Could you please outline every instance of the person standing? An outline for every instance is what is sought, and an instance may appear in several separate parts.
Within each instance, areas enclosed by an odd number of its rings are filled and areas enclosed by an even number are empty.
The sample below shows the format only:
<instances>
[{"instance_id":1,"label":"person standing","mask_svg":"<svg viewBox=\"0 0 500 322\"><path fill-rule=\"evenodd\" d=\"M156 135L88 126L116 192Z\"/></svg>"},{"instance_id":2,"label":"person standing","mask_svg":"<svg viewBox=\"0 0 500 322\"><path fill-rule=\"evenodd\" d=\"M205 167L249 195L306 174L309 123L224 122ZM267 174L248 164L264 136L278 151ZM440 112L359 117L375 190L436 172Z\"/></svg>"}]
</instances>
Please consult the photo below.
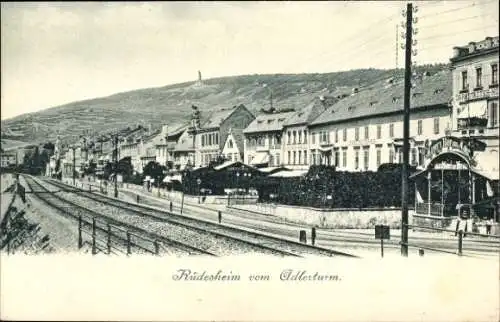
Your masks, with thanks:
<instances>
[{"instance_id":1,"label":"person standing","mask_svg":"<svg viewBox=\"0 0 500 322\"><path fill-rule=\"evenodd\" d=\"M486 223L486 234L489 235L491 234L491 229L493 222L493 221L491 218L487 220Z\"/></svg>"}]
</instances>

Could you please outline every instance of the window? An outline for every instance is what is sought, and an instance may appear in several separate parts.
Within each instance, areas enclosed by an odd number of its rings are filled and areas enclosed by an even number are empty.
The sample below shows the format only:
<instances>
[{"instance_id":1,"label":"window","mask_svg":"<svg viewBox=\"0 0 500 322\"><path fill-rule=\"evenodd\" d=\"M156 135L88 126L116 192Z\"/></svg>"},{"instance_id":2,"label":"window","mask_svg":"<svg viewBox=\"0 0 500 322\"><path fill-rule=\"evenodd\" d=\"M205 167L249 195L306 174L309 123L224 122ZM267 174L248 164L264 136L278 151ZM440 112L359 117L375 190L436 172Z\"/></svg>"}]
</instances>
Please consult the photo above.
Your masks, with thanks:
<instances>
[{"instance_id":1,"label":"window","mask_svg":"<svg viewBox=\"0 0 500 322\"><path fill-rule=\"evenodd\" d=\"M369 127L367 126L365 126L364 131L364 137L365 139L369 139Z\"/></svg>"},{"instance_id":2,"label":"window","mask_svg":"<svg viewBox=\"0 0 500 322\"><path fill-rule=\"evenodd\" d=\"M201 137L201 145L204 146L205 146L205 137L203 134Z\"/></svg>"},{"instance_id":3,"label":"window","mask_svg":"<svg viewBox=\"0 0 500 322\"><path fill-rule=\"evenodd\" d=\"M275 143L276 145L280 145L281 143L281 137L280 135L276 135L275 138Z\"/></svg>"},{"instance_id":4,"label":"window","mask_svg":"<svg viewBox=\"0 0 500 322\"><path fill-rule=\"evenodd\" d=\"M481 88L482 86L482 69L483 68L479 67L477 68L476 69L476 88Z\"/></svg>"},{"instance_id":5,"label":"window","mask_svg":"<svg viewBox=\"0 0 500 322\"><path fill-rule=\"evenodd\" d=\"M392 139L394 136L394 124L390 124L389 127L389 135Z\"/></svg>"},{"instance_id":6,"label":"window","mask_svg":"<svg viewBox=\"0 0 500 322\"><path fill-rule=\"evenodd\" d=\"M496 102L490 102L489 107L489 119L490 127L497 127L499 123L499 112L498 103Z\"/></svg>"},{"instance_id":7,"label":"window","mask_svg":"<svg viewBox=\"0 0 500 322\"><path fill-rule=\"evenodd\" d=\"M491 81L492 85L497 85L498 83L498 64L495 64L491 65L492 76Z\"/></svg>"},{"instance_id":8,"label":"window","mask_svg":"<svg viewBox=\"0 0 500 322\"><path fill-rule=\"evenodd\" d=\"M298 131L298 139L297 143L300 143L298 144L302 143L302 131Z\"/></svg>"},{"instance_id":9,"label":"window","mask_svg":"<svg viewBox=\"0 0 500 322\"><path fill-rule=\"evenodd\" d=\"M288 138L287 143L287 144L291 144L291 133L289 130L287 133Z\"/></svg>"},{"instance_id":10,"label":"window","mask_svg":"<svg viewBox=\"0 0 500 322\"><path fill-rule=\"evenodd\" d=\"M355 129L355 141L359 141L359 129L357 126Z\"/></svg>"},{"instance_id":11,"label":"window","mask_svg":"<svg viewBox=\"0 0 500 322\"><path fill-rule=\"evenodd\" d=\"M389 147L389 163L394 163L394 151L392 147Z\"/></svg>"},{"instance_id":12,"label":"window","mask_svg":"<svg viewBox=\"0 0 500 322\"><path fill-rule=\"evenodd\" d=\"M308 134L307 130L304 130L304 143L307 143L307 138Z\"/></svg>"},{"instance_id":13,"label":"window","mask_svg":"<svg viewBox=\"0 0 500 322\"><path fill-rule=\"evenodd\" d=\"M355 150L355 169L358 169L359 167L359 150Z\"/></svg>"},{"instance_id":14,"label":"window","mask_svg":"<svg viewBox=\"0 0 500 322\"><path fill-rule=\"evenodd\" d=\"M302 151L298 151L298 164L302 164Z\"/></svg>"},{"instance_id":15,"label":"window","mask_svg":"<svg viewBox=\"0 0 500 322\"><path fill-rule=\"evenodd\" d=\"M275 156L275 161L277 166L278 165L279 167L280 163L280 155L278 152Z\"/></svg>"},{"instance_id":16,"label":"window","mask_svg":"<svg viewBox=\"0 0 500 322\"><path fill-rule=\"evenodd\" d=\"M293 131L293 144L296 144L297 140L297 132L295 131Z\"/></svg>"},{"instance_id":17,"label":"window","mask_svg":"<svg viewBox=\"0 0 500 322\"><path fill-rule=\"evenodd\" d=\"M377 170L378 168L381 164L381 150L379 147L376 152L376 156Z\"/></svg>"},{"instance_id":18,"label":"window","mask_svg":"<svg viewBox=\"0 0 500 322\"><path fill-rule=\"evenodd\" d=\"M308 164L308 159L307 152L305 149L303 152L303 158L304 164L308 165L306 164Z\"/></svg>"},{"instance_id":19,"label":"window","mask_svg":"<svg viewBox=\"0 0 500 322\"><path fill-rule=\"evenodd\" d=\"M228 147L232 149L233 147L233 143L231 139L230 139L228 143Z\"/></svg>"},{"instance_id":20,"label":"window","mask_svg":"<svg viewBox=\"0 0 500 322\"><path fill-rule=\"evenodd\" d=\"M269 166L274 166L274 162L273 164L274 160L273 155L269 155Z\"/></svg>"},{"instance_id":21,"label":"window","mask_svg":"<svg viewBox=\"0 0 500 322\"><path fill-rule=\"evenodd\" d=\"M316 138L316 134L314 131L311 135L311 143L314 144L315 144Z\"/></svg>"},{"instance_id":22,"label":"window","mask_svg":"<svg viewBox=\"0 0 500 322\"><path fill-rule=\"evenodd\" d=\"M462 79L462 90L468 90L467 73L467 71L462 71L462 75L461 73Z\"/></svg>"},{"instance_id":23,"label":"window","mask_svg":"<svg viewBox=\"0 0 500 322\"><path fill-rule=\"evenodd\" d=\"M208 144L209 146L212 145L212 135L209 135L208 138Z\"/></svg>"},{"instance_id":24,"label":"window","mask_svg":"<svg viewBox=\"0 0 500 322\"><path fill-rule=\"evenodd\" d=\"M238 153L234 153L233 156L233 160L235 161L239 161L239 158Z\"/></svg>"},{"instance_id":25,"label":"window","mask_svg":"<svg viewBox=\"0 0 500 322\"><path fill-rule=\"evenodd\" d=\"M295 165L297 160L296 157L296 151L293 151L293 164Z\"/></svg>"},{"instance_id":26,"label":"window","mask_svg":"<svg viewBox=\"0 0 500 322\"><path fill-rule=\"evenodd\" d=\"M291 164L291 160L292 162L291 157L291 153L292 152L288 151L288 164Z\"/></svg>"},{"instance_id":27,"label":"window","mask_svg":"<svg viewBox=\"0 0 500 322\"><path fill-rule=\"evenodd\" d=\"M364 149L364 169L367 170L368 170L369 166L369 151L368 149Z\"/></svg>"},{"instance_id":28,"label":"window","mask_svg":"<svg viewBox=\"0 0 500 322\"><path fill-rule=\"evenodd\" d=\"M381 139L381 125L377 125L377 139Z\"/></svg>"},{"instance_id":29,"label":"window","mask_svg":"<svg viewBox=\"0 0 500 322\"><path fill-rule=\"evenodd\" d=\"M329 143L328 136L329 133L327 131L323 131L321 132L320 133L320 143Z\"/></svg>"},{"instance_id":30,"label":"window","mask_svg":"<svg viewBox=\"0 0 500 322\"><path fill-rule=\"evenodd\" d=\"M417 135L422 135L423 131L422 124L422 120L418 120L417 123Z\"/></svg>"},{"instance_id":31,"label":"window","mask_svg":"<svg viewBox=\"0 0 500 322\"><path fill-rule=\"evenodd\" d=\"M340 164L340 151L336 150L335 153L335 157L334 164L337 168Z\"/></svg>"},{"instance_id":32,"label":"window","mask_svg":"<svg viewBox=\"0 0 500 322\"><path fill-rule=\"evenodd\" d=\"M343 153L343 160L342 164L344 168L347 166L347 150L343 150L342 155Z\"/></svg>"},{"instance_id":33,"label":"window","mask_svg":"<svg viewBox=\"0 0 500 322\"><path fill-rule=\"evenodd\" d=\"M440 131L439 118L434 118L434 134L439 134Z\"/></svg>"},{"instance_id":34,"label":"window","mask_svg":"<svg viewBox=\"0 0 500 322\"><path fill-rule=\"evenodd\" d=\"M339 130L337 129L335 132L335 143L338 143Z\"/></svg>"},{"instance_id":35,"label":"window","mask_svg":"<svg viewBox=\"0 0 500 322\"><path fill-rule=\"evenodd\" d=\"M347 141L347 130L345 127L343 130L343 141Z\"/></svg>"}]
</instances>

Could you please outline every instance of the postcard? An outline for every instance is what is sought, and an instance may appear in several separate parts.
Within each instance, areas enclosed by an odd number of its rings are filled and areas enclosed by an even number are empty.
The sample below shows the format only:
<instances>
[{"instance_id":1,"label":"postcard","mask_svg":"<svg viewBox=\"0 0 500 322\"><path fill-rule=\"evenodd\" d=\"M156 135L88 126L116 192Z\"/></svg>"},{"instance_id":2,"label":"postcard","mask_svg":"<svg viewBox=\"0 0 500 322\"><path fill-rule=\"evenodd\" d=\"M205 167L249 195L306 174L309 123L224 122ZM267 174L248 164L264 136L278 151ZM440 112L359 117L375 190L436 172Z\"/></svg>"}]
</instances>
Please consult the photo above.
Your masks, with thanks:
<instances>
[{"instance_id":1,"label":"postcard","mask_svg":"<svg viewBox=\"0 0 500 322\"><path fill-rule=\"evenodd\" d=\"M1 4L2 71L1 124L0 311L2 320L95 321L498 321L500 317L500 236L498 32L498 2L482 1L184 2L10 2Z\"/></svg>"}]
</instances>

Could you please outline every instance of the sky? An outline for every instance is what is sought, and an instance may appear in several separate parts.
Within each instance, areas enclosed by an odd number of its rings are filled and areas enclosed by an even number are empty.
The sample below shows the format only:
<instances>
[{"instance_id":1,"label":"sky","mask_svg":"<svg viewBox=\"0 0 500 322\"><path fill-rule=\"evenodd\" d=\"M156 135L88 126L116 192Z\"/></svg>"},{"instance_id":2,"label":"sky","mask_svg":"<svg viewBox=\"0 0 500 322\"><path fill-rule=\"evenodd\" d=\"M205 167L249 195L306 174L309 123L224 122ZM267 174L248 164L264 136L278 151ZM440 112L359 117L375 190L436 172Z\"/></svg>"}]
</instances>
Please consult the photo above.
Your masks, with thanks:
<instances>
[{"instance_id":1,"label":"sky","mask_svg":"<svg viewBox=\"0 0 500 322\"><path fill-rule=\"evenodd\" d=\"M360 68L386 68L403 67L404 51L400 48L403 17L402 12L407 3L402 1L338 2L133 2L5 3L1 3L1 120L74 101L110 95L119 92L195 80L199 69L204 78L250 74L299 73L325 73ZM417 64L447 62L451 56L453 47L498 35L498 2L489 0L471 1L449 1L413 2L417 7L415 28L417 29L414 60Z\"/></svg>"}]
</instances>

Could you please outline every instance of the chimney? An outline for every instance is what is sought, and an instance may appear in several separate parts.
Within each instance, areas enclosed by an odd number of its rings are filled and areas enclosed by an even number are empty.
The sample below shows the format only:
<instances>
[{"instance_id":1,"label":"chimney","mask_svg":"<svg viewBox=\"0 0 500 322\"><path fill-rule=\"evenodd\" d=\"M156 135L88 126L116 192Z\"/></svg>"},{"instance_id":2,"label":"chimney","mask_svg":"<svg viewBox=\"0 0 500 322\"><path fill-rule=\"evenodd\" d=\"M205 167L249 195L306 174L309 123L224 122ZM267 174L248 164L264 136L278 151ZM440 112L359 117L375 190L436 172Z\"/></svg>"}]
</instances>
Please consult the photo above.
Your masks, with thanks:
<instances>
[{"instance_id":1,"label":"chimney","mask_svg":"<svg viewBox=\"0 0 500 322\"><path fill-rule=\"evenodd\" d=\"M357 87L353 87L355 88L352 88L352 94L350 95L354 95L358 93L359 89Z\"/></svg>"},{"instance_id":2,"label":"chimney","mask_svg":"<svg viewBox=\"0 0 500 322\"><path fill-rule=\"evenodd\" d=\"M162 136L163 138L164 136L165 140L168 135L168 125L163 125L162 128L162 132L161 130Z\"/></svg>"}]
</instances>

